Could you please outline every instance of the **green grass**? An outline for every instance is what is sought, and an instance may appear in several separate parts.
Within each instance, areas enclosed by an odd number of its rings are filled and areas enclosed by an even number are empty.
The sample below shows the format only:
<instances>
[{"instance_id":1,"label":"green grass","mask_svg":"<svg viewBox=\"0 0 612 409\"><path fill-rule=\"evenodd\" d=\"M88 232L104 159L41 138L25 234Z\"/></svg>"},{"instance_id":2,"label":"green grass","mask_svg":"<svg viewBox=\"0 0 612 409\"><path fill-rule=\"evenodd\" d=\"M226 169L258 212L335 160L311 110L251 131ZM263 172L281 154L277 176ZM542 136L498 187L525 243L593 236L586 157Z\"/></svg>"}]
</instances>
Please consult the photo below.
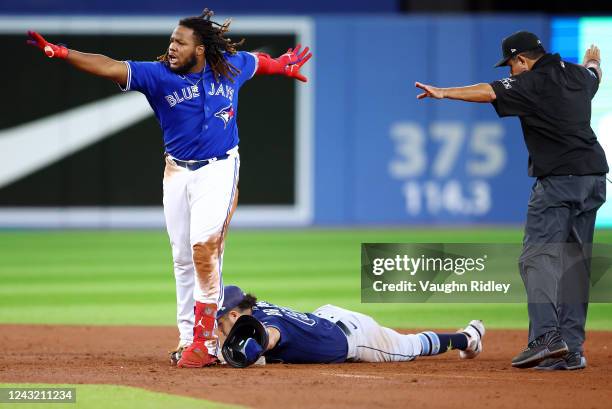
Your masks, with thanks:
<instances>
[{"instance_id":1,"label":"green grass","mask_svg":"<svg viewBox=\"0 0 612 409\"><path fill-rule=\"evenodd\" d=\"M39 384L0 384L0 388L76 388L76 403L17 403L0 404L0 408L38 409L42 407L51 407L55 409L77 409L81 408L94 409L106 409L110 407L117 409L128 409L145 407L151 409L239 409L244 407L173 395L162 393L152 392L137 388L123 386L101 385L61 385ZM111 396L113 401L108 401Z\"/></svg>"},{"instance_id":2,"label":"green grass","mask_svg":"<svg viewBox=\"0 0 612 409\"><path fill-rule=\"evenodd\" d=\"M170 247L166 233L162 231L14 231L0 232L0 323L21 323L127 325L175 325L175 299ZM491 328L525 328L527 324L526 306L521 304L360 304L360 242L457 242L488 243L492 242L521 243L522 230L512 228L434 229L404 230L321 229L301 230L231 230L225 253L224 279L226 284L235 284L265 300L307 311L323 304L330 303L369 314L386 326L409 328L414 327L455 328L474 318L484 319ZM591 329L612 329L612 304L591 304L588 324ZM596 242L612 243L612 230L598 230Z\"/></svg>"}]
</instances>

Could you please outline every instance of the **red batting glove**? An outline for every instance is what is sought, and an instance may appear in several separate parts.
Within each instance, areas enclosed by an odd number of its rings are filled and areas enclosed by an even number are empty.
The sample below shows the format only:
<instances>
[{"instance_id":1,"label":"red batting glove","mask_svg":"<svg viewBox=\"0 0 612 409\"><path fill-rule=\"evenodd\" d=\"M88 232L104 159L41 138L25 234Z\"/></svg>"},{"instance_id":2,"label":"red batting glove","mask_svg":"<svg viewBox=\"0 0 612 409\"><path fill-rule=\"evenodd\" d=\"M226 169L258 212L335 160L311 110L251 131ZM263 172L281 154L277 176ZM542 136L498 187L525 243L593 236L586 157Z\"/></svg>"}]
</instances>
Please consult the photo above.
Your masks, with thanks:
<instances>
[{"instance_id":1,"label":"red batting glove","mask_svg":"<svg viewBox=\"0 0 612 409\"><path fill-rule=\"evenodd\" d=\"M56 45L48 42L38 33L33 31L28 31L29 38L26 43L41 49L49 58L58 58L65 59L68 55L68 49L64 46L60 45Z\"/></svg>"},{"instance_id":2,"label":"red batting glove","mask_svg":"<svg viewBox=\"0 0 612 409\"><path fill-rule=\"evenodd\" d=\"M289 49L286 53L275 59L273 59L267 54L261 53L257 53L258 61L258 65L257 74L278 74L287 76L306 83L308 79L299 72L300 68L313 56L308 47L301 51L300 52L301 45L298 44L295 49Z\"/></svg>"},{"instance_id":3,"label":"red batting glove","mask_svg":"<svg viewBox=\"0 0 612 409\"><path fill-rule=\"evenodd\" d=\"M294 49L288 49L286 53L277 58L276 60L285 65L297 64L303 61L306 61L311 58L312 54L313 53L309 53L309 47L307 47L302 51L300 53L301 45L302 44L298 44Z\"/></svg>"},{"instance_id":4,"label":"red batting glove","mask_svg":"<svg viewBox=\"0 0 612 409\"><path fill-rule=\"evenodd\" d=\"M299 43L294 50L290 49L278 59L281 63L286 61L285 69L284 70L284 74L289 77L295 78L303 82L307 82L307 78L299 72L300 68L312 57L312 53L309 52L309 47L307 47L302 51L300 52L301 45Z\"/></svg>"}]
</instances>

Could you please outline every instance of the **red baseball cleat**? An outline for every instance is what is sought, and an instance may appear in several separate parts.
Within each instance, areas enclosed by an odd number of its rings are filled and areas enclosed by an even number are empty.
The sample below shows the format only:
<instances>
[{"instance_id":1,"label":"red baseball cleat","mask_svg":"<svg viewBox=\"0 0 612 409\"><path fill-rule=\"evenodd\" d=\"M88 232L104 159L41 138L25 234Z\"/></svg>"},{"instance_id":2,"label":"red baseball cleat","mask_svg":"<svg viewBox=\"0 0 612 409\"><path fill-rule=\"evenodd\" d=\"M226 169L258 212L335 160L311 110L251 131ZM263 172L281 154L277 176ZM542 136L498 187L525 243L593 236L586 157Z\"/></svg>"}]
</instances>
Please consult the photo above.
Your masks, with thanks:
<instances>
[{"instance_id":1,"label":"red baseball cleat","mask_svg":"<svg viewBox=\"0 0 612 409\"><path fill-rule=\"evenodd\" d=\"M200 368L214 365L219 362L216 356L210 355L207 348L203 342L194 342L183 351L180 359L177 364L177 367L182 368Z\"/></svg>"}]
</instances>

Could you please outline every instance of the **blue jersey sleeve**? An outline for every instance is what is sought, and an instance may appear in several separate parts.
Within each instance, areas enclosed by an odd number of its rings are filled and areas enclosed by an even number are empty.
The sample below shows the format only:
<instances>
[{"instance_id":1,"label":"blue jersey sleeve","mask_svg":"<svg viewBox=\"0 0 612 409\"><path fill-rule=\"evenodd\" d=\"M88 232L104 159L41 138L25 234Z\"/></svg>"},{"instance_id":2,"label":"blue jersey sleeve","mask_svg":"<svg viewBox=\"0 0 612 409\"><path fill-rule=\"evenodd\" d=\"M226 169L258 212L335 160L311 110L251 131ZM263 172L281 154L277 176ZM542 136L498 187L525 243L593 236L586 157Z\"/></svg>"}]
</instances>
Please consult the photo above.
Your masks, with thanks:
<instances>
[{"instance_id":1,"label":"blue jersey sleeve","mask_svg":"<svg viewBox=\"0 0 612 409\"><path fill-rule=\"evenodd\" d=\"M236 80L239 85L240 86L253 77L257 69L257 63L258 61L256 55L249 52L240 51L235 54L228 57L228 61L238 69L240 70L240 74L236 77Z\"/></svg>"},{"instance_id":2,"label":"blue jersey sleeve","mask_svg":"<svg viewBox=\"0 0 612 409\"><path fill-rule=\"evenodd\" d=\"M161 63L157 62L125 61L128 69L128 76L126 86L125 88L120 88L124 91L138 91L146 95L150 95L154 94L159 82Z\"/></svg>"},{"instance_id":3,"label":"blue jersey sleeve","mask_svg":"<svg viewBox=\"0 0 612 409\"><path fill-rule=\"evenodd\" d=\"M286 328L282 320L276 317L272 316L266 316L260 320L264 325L266 327L272 327L277 329L280 333L280 338L278 342L274 348L282 348L287 345L290 340L290 336L291 332Z\"/></svg>"}]
</instances>

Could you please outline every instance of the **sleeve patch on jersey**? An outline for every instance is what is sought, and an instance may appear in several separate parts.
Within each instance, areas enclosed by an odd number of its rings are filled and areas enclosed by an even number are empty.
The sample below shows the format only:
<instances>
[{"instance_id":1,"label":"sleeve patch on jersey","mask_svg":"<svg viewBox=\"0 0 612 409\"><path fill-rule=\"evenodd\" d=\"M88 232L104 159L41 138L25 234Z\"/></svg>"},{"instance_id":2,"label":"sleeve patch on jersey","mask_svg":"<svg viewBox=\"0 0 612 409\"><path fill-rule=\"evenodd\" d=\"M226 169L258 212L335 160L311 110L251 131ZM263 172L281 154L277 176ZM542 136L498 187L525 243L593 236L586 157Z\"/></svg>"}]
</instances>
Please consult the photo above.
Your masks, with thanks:
<instances>
[{"instance_id":1,"label":"sleeve patch on jersey","mask_svg":"<svg viewBox=\"0 0 612 409\"><path fill-rule=\"evenodd\" d=\"M512 88L512 82L515 82L516 80L512 78L506 78L498 81L504 86L504 88L507 90Z\"/></svg>"}]
</instances>

